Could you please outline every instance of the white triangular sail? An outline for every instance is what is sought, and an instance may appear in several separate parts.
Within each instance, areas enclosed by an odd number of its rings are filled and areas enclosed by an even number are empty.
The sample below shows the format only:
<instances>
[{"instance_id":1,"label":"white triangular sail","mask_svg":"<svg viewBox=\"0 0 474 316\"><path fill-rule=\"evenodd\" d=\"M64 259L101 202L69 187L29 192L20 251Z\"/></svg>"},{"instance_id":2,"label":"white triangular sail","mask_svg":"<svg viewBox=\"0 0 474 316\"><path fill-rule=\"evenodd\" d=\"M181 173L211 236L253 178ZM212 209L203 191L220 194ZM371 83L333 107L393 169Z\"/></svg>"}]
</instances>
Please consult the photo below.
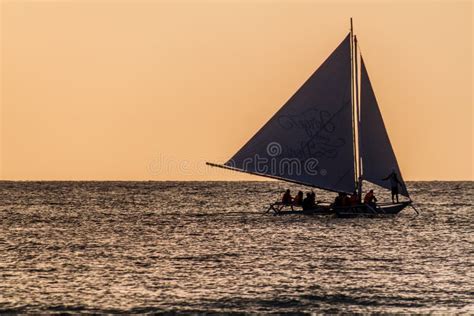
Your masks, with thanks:
<instances>
[{"instance_id":1,"label":"white triangular sail","mask_svg":"<svg viewBox=\"0 0 474 316\"><path fill-rule=\"evenodd\" d=\"M260 175L267 176L329 190L351 192L354 188L354 162L352 126L350 36L348 35L330 56L290 99L285 104L225 165L235 170Z\"/></svg>"},{"instance_id":2,"label":"white triangular sail","mask_svg":"<svg viewBox=\"0 0 474 316\"><path fill-rule=\"evenodd\" d=\"M399 190L400 194L409 197L407 189L402 177L393 149L390 142L376 98L368 76L364 61L361 57L361 87L360 110L360 127L359 132L360 154L362 159L363 179L388 189L392 188L389 180L382 180L386 177L394 170L400 181Z\"/></svg>"}]
</instances>

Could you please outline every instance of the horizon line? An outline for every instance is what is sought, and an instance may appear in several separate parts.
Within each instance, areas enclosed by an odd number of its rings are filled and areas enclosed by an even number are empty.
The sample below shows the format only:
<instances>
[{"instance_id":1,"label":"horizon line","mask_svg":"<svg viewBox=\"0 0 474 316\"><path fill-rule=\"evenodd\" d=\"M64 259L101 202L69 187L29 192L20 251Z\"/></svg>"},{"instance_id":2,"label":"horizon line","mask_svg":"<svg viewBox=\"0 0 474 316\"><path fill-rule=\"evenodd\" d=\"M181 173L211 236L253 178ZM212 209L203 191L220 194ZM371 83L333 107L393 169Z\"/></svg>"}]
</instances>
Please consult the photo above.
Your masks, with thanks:
<instances>
[{"instance_id":1,"label":"horizon line","mask_svg":"<svg viewBox=\"0 0 474 316\"><path fill-rule=\"evenodd\" d=\"M80 179L82 180L74 179L18 179L14 180L10 179L0 179L0 182L284 182L286 181L278 180L267 179L261 180L181 180L172 180L174 179L164 180L142 179L141 180L135 179L136 180L113 179L107 179L103 180L99 179ZM405 182L474 182L474 179L449 180L443 179L433 179L429 180L423 179L425 180L405 180Z\"/></svg>"}]
</instances>

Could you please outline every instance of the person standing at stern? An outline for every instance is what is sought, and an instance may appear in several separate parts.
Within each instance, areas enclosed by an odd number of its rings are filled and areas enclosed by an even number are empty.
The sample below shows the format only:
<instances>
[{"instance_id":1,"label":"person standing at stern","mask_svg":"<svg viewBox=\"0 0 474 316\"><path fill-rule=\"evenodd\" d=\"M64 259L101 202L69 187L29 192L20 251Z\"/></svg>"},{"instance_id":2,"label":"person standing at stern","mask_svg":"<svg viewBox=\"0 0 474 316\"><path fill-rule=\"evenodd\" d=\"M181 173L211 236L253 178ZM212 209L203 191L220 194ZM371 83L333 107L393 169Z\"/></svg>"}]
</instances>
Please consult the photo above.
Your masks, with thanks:
<instances>
[{"instance_id":1,"label":"person standing at stern","mask_svg":"<svg viewBox=\"0 0 474 316\"><path fill-rule=\"evenodd\" d=\"M396 172L394 171L396 170L392 170L392 172L386 177L381 180L390 180L391 186L392 203L395 203L395 199L396 199L396 203L399 203L399 197L398 199L399 189L399 185L402 185L400 180L399 180Z\"/></svg>"}]
</instances>

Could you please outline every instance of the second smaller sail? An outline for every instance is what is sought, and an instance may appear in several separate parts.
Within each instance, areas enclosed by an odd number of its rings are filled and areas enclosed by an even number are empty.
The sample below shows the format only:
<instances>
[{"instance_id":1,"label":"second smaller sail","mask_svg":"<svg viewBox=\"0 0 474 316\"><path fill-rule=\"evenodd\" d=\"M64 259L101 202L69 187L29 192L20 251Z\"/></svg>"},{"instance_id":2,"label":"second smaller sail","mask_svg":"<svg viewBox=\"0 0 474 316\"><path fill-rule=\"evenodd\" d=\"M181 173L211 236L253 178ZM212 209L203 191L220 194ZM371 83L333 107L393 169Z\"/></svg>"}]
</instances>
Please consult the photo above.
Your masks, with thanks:
<instances>
[{"instance_id":1,"label":"second smaller sail","mask_svg":"<svg viewBox=\"0 0 474 316\"><path fill-rule=\"evenodd\" d=\"M408 192L404 182L388 135L383 120L365 65L364 61L361 57L361 91L360 104L361 118L359 134L360 140L360 154L362 158L363 172L363 179L385 188L390 189L393 184L391 179L384 179L394 171L399 179L399 193L409 198Z\"/></svg>"}]
</instances>

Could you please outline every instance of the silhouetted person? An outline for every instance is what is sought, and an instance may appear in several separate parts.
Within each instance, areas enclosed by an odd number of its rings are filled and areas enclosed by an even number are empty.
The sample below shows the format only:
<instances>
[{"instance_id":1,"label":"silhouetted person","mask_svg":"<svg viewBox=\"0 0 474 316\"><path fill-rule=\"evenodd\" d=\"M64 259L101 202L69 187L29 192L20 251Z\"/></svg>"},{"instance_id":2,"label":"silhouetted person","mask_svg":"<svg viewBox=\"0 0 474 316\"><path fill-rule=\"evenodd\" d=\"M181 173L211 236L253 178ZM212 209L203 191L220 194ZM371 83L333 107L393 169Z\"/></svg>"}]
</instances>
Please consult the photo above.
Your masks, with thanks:
<instances>
[{"instance_id":1,"label":"silhouetted person","mask_svg":"<svg viewBox=\"0 0 474 316\"><path fill-rule=\"evenodd\" d=\"M339 192L337 197L336 197L334 201L333 206L338 207L342 206L343 205L343 201L344 195L343 193Z\"/></svg>"},{"instance_id":2,"label":"silhouetted person","mask_svg":"<svg viewBox=\"0 0 474 316\"><path fill-rule=\"evenodd\" d=\"M287 189L284 194L282 198L282 202L283 204L287 204L288 205L292 203L292 197L289 189Z\"/></svg>"},{"instance_id":3,"label":"silhouetted person","mask_svg":"<svg viewBox=\"0 0 474 316\"><path fill-rule=\"evenodd\" d=\"M350 198L346 193L342 193L342 206L347 207L351 206L351 202Z\"/></svg>"},{"instance_id":4,"label":"silhouetted person","mask_svg":"<svg viewBox=\"0 0 474 316\"><path fill-rule=\"evenodd\" d=\"M313 205L314 207L312 200L312 194L308 192L307 194L306 192L306 197L304 199L302 204L303 208L303 210L309 210L313 209Z\"/></svg>"},{"instance_id":5,"label":"silhouetted person","mask_svg":"<svg viewBox=\"0 0 474 316\"><path fill-rule=\"evenodd\" d=\"M390 180L391 187L392 203L395 203L395 199L396 197L396 202L399 203L399 197L398 199L399 189L399 184L401 187L402 183L399 180L396 172L394 171L396 170L392 170L392 172L386 177L381 180Z\"/></svg>"},{"instance_id":6,"label":"silhouetted person","mask_svg":"<svg viewBox=\"0 0 474 316\"><path fill-rule=\"evenodd\" d=\"M365 195L364 199L364 203L369 205L370 206L374 208L376 207L376 204L377 200L374 194L374 192L375 191L371 190Z\"/></svg>"},{"instance_id":7,"label":"silhouetted person","mask_svg":"<svg viewBox=\"0 0 474 316\"><path fill-rule=\"evenodd\" d=\"M303 202L303 192L301 191L299 191L297 195L295 197L293 201L293 204L297 206L301 206Z\"/></svg>"},{"instance_id":8,"label":"silhouetted person","mask_svg":"<svg viewBox=\"0 0 474 316\"><path fill-rule=\"evenodd\" d=\"M355 205L359 204L359 197L356 191L354 191L350 197L350 204L351 206L355 206Z\"/></svg>"},{"instance_id":9,"label":"silhouetted person","mask_svg":"<svg viewBox=\"0 0 474 316\"><path fill-rule=\"evenodd\" d=\"M311 198L311 203L313 207L316 205L316 195L314 191L313 190L310 194Z\"/></svg>"}]
</instances>

